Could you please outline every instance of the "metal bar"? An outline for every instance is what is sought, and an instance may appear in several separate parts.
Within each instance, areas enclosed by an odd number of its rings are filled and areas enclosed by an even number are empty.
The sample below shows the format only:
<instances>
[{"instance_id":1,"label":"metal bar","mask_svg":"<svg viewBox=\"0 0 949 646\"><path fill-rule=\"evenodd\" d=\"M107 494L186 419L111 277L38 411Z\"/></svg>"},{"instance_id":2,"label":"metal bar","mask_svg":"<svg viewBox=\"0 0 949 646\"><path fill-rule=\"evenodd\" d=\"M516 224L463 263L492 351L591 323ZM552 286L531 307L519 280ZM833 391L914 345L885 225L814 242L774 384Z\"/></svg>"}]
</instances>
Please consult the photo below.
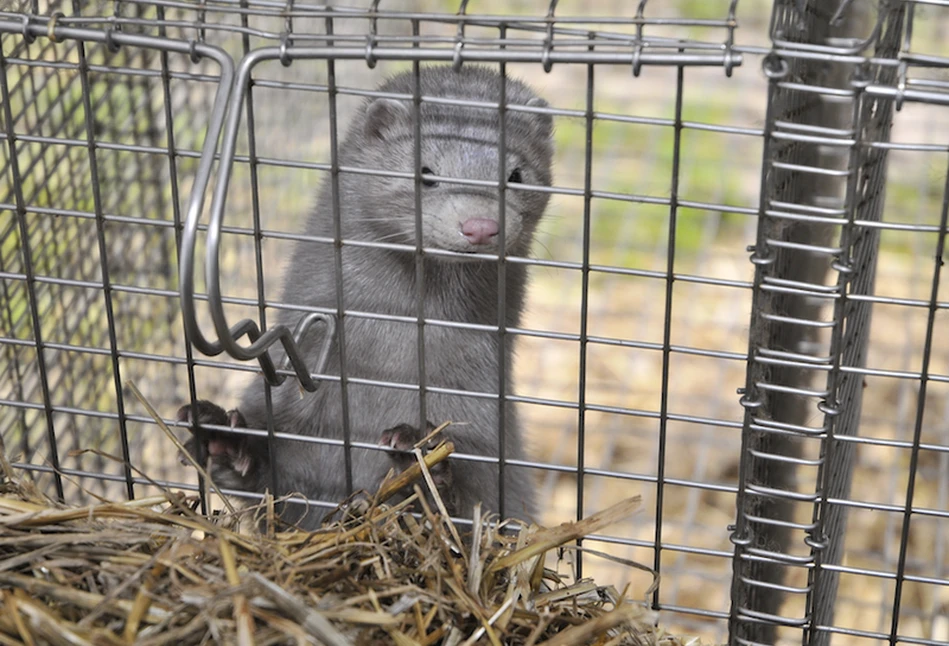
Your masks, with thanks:
<instances>
[{"instance_id":1,"label":"metal bar","mask_svg":"<svg viewBox=\"0 0 949 646\"><path fill-rule=\"evenodd\" d=\"M415 259L416 278L417 350L419 393L419 431L424 433L428 423L426 390L427 380L425 342L425 261L423 238L422 191L421 120L421 95L420 67L417 61L412 63L413 79L413 116L414 120L413 163L415 175L414 181L415 233L416 252ZM412 21L413 35L419 35L419 21ZM440 424L442 419L435 422Z\"/></svg>"},{"instance_id":2,"label":"metal bar","mask_svg":"<svg viewBox=\"0 0 949 646\"><path fill-rule=\"evenodd\" d=\"M507 212L506 208L507 190L507 127L506 121L507 105L507 86L508 80L505 62L500 62L499 67L498 150L498 227L497 242L499 250L497 264L497 295L498 347L497 351L498 367L498 422L499 436L498 443L499 459L498 482L499 491L498 510L500 518L505 518L505 500L506 484L505 479L506 463L507 407L508 374L507 347L510 342L507 332L507 295L506 228ZM504 28L502 24L502 36Z\"/></svg>"},{"instance_id":3,"label":"metal bar","mask_svg":"<svg viewBox=\"0 0 949 646\"><path fill-rule=\"evenodd\" d=\"M105 305L113 381L115 391L119 430L127 497L130 501L135 498L127 426L125 418L125 406L116 332L109 266L109 253L105 238L105 224L101 217L103 209L100 178L97 159L94 115L91 100L91 88L86 67L85 45L81 40L78 44L79 74L81 83L90 177L94 208L96 215L96 230L101 278L101 287ZM73 9L78 13L79 9L77 0L73 0Z\"/></svg>"},{"instance_id":4,"label":"metal bar","mask_svg":"<svg viewBox=\"0 0 949 646\"><path fill-rule=\"evenodd\" d=\"M587 387L586 383L588 350L590 263L592 196L593 137L595 114L595 67L589 64L586 69L586 86L584 128L584 148L583 207L581 280L580 324L578 342L579 355L577 412L577 469L576 520L581 520L585 514L586 443ZM582 552L578 555L576 568L578 578L583 576ZM576 544L582 547L582 538Z\"/></svg>"},{"instance_id":5,"label":"metal bar","mask_svg":"<svg viewBox=\"0 0 949 646\"><path fill-rule=\"evenodd\" d=\"M684 66L677 69L676 82L676 96L674 112L675 128L673 138L669 218L666 251L666 270L664 304L659 423L659 433L657 451L657 478L655 519L655 546L653 567L656 572L661 574L661 555L663 507L667 453L672 322L676 242L682 139L681 121L683 112L684 90ZM652 597L652 604L654 609L658 606L661 583L657 585Z\"/></svg>"},{"instance_id":6,"label":"metal bar","mask_svg":"<svg viewBox=\"0 0 949 646\"><path fill-rule=\"evenodd\" d=\"M330 191L334 237L334 253L336 280L336 314L337 327L336 332L337 350L339 357L339 376L342 418L344 455L346 475L345 479L347 492L352 493L353 489L352 459L351 450L352 445L349 406L346 349L346 312L343 286L342 233L339 182L339 155L338 118L335 90L335 60L326 57L329 112L330 161ZM298 356L294 364L299 379L305 388L304 376L300 374L301 365L305 368L302 358ZM329 35L333 33L333 18L326 18L326 30ZM291 345L283 344L289 356L297 351L291 341ZM222 198L219 209L223 207L223 194L216 194ZM222 334L222 327L218 325L218 333ZM241 69L245 69L242 62Z\"/></svg>"},{"instance_id":7,"label":"metal bar","mask_svg":"<svg viewBox=\"0 0 949 646\"><path fill-rule=\"evenodd\" d=\"M180 255L182 231L183 227L176 156L179 152L175 142L174 115L172 105L171 80L172 76L169 65L168 52L160 50L159 55L164 112L166 127L167 158L169 169L169 181L174 225L175 245L176 252ZM188 401L194 406L198 400L195 381L195 363L192 346L186 326L182 323L182 332L185 342L185 363L188 387ZM208 510L203 477L199 476L199 492L201 513L207 514ZM164 8L160 6L155 8L160 21L164 16ZM159 29L159 36L165 37L165 29L162 25ZM174 292L167 292L167 296L178 295ZM113 282L112 289L117 292L116 286Z\"/></svg>"},{"instance_id":8,"label":"metal bar","mask_svg":"<svg viewBox=\"0 0 949 646\"><path fill-rule=\"evenodd\" d=\"M888 640L891 646L904 639L898 633L902 598L910 536L910 530L920 453L921 438L927 390L929 381L929 368L932 354L936 315L938 311L935 305L938 299L947 232L949 225L949 171L947 169L939 227L940 231L936 245L930 301L921 365L919 386L905 500L900 537L899 553L892 609L892 619Z\"/></svg>"},{"instance_id":9,"label":"metal bar","mask_svg":"<svg viewBox=\"0 0 949 646\"><path fill-rule=\"evenodd\" d=\"M57 498L64 501L64 494L53 415L51 394L43 340L43 330L39 315L30 237L26 222L26 203L23 193L22 181L19 169L19 157L8 84L8 76L6 59L0 47L0 95L3 99L2 103L9 155L9 164L13 181L13 190L16 204L15 209L22 254L33 336L36 346L36 364L39 375L43 402L50 462L53 468L53 475Z\"/></svg>"},{"instance_id":10,"label":"metal bar","mask_svg":"<svg viewBox=\"0 0 949 646\"><path fill-rule=\"evenodd\" d=\"M258 175L260 163L257 154L253 91L254 87L252 83L248 88L246 97L249 177L251 188L252 225L254 233L254 257L255 261L257 308L259 324L262 329L267 329L267 310L263 263L262 237L259 179ZM267 420L268 464L266 465L275 488L279 487L279 476L276 462L275 437L276 431L273 412L273 395L270 384L264 379L264 401ZM242 51L245 56L252 50L247 32L242 35ZM247 14L242 14L241 19L246 28ZM241 1L246 4L246 0Z\"/></svg>"}]
</instances>

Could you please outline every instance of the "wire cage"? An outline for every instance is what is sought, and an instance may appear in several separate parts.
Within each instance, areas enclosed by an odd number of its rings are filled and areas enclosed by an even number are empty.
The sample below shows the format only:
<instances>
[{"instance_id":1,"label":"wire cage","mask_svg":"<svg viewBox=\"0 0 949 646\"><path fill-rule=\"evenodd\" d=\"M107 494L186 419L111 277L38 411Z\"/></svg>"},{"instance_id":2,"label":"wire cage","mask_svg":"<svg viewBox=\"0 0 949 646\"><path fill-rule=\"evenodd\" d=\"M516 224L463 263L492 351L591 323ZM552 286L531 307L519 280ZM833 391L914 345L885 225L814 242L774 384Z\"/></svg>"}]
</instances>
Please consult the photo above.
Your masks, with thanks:
<instances>
[{"instance_id":1,"label":"wire cage","mask_svg":"<svg viewBox=\"0 0 949 646\"><path fill-rule=\"evenodd\" d=\"M662 578L646 600L670 630L737 644L946 643L949 631L949 288L940 279L949 208L949 3L944 0L694 0L582 3L386 1L327 7L302 0L156 0L100 2L22 0L0 4L0 353L0 435L10 462L55 496L74 503L92 496L141 497L156 487L200 488L133 390L137 389L171 426L179 405L205 398L230 406L253 379L325 380L313 364L275 360L303 334L273 326L289 258L324 177L342 172L336 160L337 133L384 78L415 65L485 65L530 82L547 101L555 124L555 179L531 258L506 258L532 269L521 325L496 331L515 339L514 395L547 525L578 518L635 493L644 496L644 512L583 545L651 566ZM646 591L652 577L587 558L573 565L597 581ZM342 304L322 321L351 315Z\"/></svg>"}]
</instances>

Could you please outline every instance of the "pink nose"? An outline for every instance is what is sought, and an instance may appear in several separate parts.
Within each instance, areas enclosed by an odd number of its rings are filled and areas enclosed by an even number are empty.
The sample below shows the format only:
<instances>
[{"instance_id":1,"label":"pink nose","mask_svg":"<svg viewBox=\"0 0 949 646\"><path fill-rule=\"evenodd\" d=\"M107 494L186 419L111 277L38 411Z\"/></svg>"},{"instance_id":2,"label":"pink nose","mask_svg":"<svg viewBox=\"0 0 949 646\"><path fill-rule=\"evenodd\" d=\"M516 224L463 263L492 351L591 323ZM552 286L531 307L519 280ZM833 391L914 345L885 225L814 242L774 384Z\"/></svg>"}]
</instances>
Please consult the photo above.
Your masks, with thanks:
<instances>
[{"instance_id":1,"label":"pink nose","mask_svg":"<svg viewBox=\"0 0 949 646\"><path fill-rule=\"evenodd\" d=\"M470 218L461 225L461 231L467 240L474 245L482 245L491 242L491 239L499 233L498 224L495 220L484 218Z\"/></svg>"}]
</instances>

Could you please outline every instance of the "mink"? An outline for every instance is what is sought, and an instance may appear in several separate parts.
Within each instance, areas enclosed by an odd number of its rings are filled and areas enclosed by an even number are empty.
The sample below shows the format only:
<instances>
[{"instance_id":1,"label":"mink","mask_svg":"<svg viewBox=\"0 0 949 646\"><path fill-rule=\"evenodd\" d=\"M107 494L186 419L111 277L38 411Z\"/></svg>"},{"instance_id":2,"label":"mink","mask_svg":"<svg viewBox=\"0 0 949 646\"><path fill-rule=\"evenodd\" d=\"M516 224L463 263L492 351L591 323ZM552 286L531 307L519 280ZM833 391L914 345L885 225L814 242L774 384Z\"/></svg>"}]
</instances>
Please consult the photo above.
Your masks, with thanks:
<instances>
[{"instance_id":1,"label":"mink","mask_svg":"<svg viewBox=\"0 0 949 646\"><path fill-rule=\"evenodd\" d=\"M286 269L278 322L293 328L304 314L291 306L338 309L337 283L341 284L343 308L324 373L333 376L345 375L349 430L353 443L391 443L393 427L425 428L428 420L454 422L444 433L459 453L498 459L500 441L499 376L503 356L505 393L511 394L512 334L499 335L499 259L473 257L471 253L527 257L537 225L548 204L548 192L529 188L552 185L553 119L542 110L504 110L505 248L500 248L500 110L496 107L447 104L422 100L419 106L420 164L416 166L416 109L412 98L368 98L354 115L338 152L338 213L342 236L340 274L335 244L297 241ZM233 449L217 446L219 453L250 459L243 488L283 495L292 493L335 503L349 496L343 446L233 435L241 445ZM315 393L303 392L294 378L272 389L273 428L279 433L342 440L344 436L343 398L340 380L323 380ZM494 69L478 66L422 66L418 78L422 97L499 104L502 78ZM467 517L479 500L486 511L500 511L498 464L453 458L444 482L451 482L453 509ZM505 466L503 514L530 521L537 510L530 468ZM352 489L374 491L396 460L390 452L351 447ZM524 263L504 262L503 325L514 329L520 324L528 271ZM306 236L334 238L334 202L330 177L326 177L305 228ZM242 425L256 429L268 429L265 383L259 378L245 391L239 405ZM504 403L504 458L523 461L525 452L515 405ZM505 105L544 108L548 104L521 81L505 78ZM427 323L423 327L425 385L440 391L425 393L426 421L420 416L418 304L420 296L425 317L449 324ZM327 509L294 504L283 511L283 519L305 528L317 528ZM382 94L413 95L416 79L411 71L394 76L377 88ZM417 269L416 190L420 193L422 246L456 254L423 253L421 285ZM323 341L315 330L302 340L300 350L313 370ZM345 168L405 173L409 178L353 173ZM375 242L412 245L409 251L360 245ZM260 477L261 469L268 469L272 449L276 478ZM453 183L450 178L477 180L478 184ZM282 351L273 350L274 359L282 360Z\"/></svg>"}]
</instances>

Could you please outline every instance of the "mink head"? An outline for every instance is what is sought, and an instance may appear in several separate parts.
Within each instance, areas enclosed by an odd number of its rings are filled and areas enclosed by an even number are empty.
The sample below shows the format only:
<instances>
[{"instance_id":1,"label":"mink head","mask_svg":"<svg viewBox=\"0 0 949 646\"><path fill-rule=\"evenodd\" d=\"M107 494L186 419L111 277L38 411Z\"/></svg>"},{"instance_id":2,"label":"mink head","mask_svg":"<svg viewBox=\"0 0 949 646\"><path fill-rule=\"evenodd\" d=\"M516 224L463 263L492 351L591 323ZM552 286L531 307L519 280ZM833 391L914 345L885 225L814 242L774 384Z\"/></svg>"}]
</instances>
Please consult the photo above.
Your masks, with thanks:
<instances>
[{"instance_id":1,"label":"mink head","mask_svg":"<svg viewBox=\"0 0 949 646\"><path fill-rule=\"evenodd\" d=\"M508 106L547 107L547 103L520 81L506 79L503 152L501 146L500 110L496 107L448 104L444 100L500 104L502 77L486 67L466 66L456 72L449 66L422 67L418 78L422 99L418 114L412 99L372 98L363 105L349 132L342 164L391 172L416 173L416 145L419 149L421 178L418 188L421 206L423 246L465 253L500 253L500 182L502 151L506 183L504 244L506 253L525 254L548 201L548 193L529 189L551 186L552 120L549 114L514 110ZM416 179L344 174L342 197L351 201L346 207L347 218L364 219L375 240L411 244L416 242ZM396 75L379 88L380 92L413 95L416 79L410 72ZM451 180L474 180L476 184L457 183ZM416 113L420 116L417 130Z\"/></svg>"}]
</instances>

